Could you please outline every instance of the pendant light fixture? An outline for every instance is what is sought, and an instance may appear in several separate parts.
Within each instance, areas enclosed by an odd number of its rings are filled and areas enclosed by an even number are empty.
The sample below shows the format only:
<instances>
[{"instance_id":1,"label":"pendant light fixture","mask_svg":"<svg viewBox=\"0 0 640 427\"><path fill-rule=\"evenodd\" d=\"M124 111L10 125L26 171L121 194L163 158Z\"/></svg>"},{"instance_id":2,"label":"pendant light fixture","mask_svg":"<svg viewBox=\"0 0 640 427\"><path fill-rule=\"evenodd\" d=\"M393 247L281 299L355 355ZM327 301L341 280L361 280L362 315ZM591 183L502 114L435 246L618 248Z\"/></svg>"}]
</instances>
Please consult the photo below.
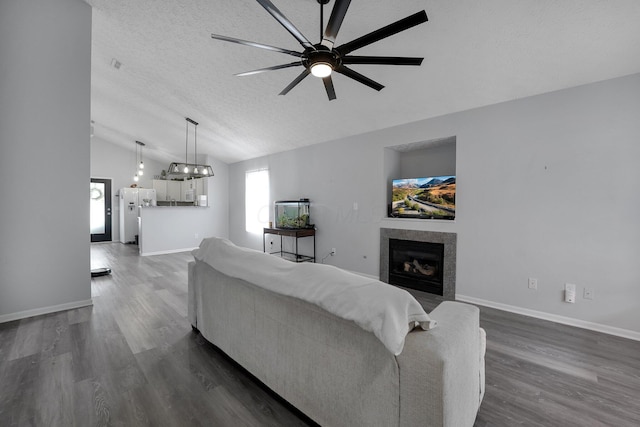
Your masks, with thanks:
<instances>
[{"instance_id":1,"label":"pendant light fixture","mask_svg":"<svg viewBox=\"0 0 640 427\"><path fill-rule=\"evenodd\" d=\"M134 164L136 168L136 171L133 178L134 181L137 182L139 181L139 176L137 167L138 155L138 145L136 140L135 142L134 148L135 150L135 157Z\"/></svg>"},{"instance_id":2,"label":"pendant light fixture","mask_svg":"<svg viewBox=\"0 0 640 427\"><path fill-rule=\"evenodd\" d=\"M143 148L145 145L145 144L139 141L136 141L137 144L140 145L140 161L138 167L140 170L140 175L144 174L143 173L144 166L143 159Z\"/></svg>"},{"instance_id":3,"label":"pendant light fixture","mask_svg":"<svg viewBox=\"0 0 640 427\"><path fill-rule=\"evenodd\" d=\"M185 156L185 162L173 162L169 165L168 172L168 176L175 178L189 179L207 177L215 175L210 165L202 164L198 164L197 153L197 126L200 124L190 118L186 118ZM194 163L188 163L188 150L189 124L194 125Z\"/></svg>"},{"instance_id":4,"label":"pendant light fixture","mask_svg":"<svg viewBox=\"0 0 640 427\"><path fill-rule=\"evenodd\" d=\"M144 168L144 164L142 158L142 150L145 145L145 144L139 141L135 141L135 156L136 172L133 178L135 182L139 181L140 176L143 176L144 172L143 170ZM138 147L140 147L140 152L139 163L138 161Z\"/></svg>"}]
</instances>

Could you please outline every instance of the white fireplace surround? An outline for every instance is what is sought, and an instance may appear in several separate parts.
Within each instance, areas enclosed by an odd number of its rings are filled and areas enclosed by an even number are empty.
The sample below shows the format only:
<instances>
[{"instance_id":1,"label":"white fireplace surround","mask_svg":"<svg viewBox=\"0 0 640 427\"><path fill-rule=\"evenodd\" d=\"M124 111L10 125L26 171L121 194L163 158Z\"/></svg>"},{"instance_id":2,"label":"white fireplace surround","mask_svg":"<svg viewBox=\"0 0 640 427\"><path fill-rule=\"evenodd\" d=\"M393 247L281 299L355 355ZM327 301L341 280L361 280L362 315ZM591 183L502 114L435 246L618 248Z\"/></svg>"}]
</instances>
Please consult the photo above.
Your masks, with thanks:
<instances>
[{"instance_id":1,"label":"white fireplace surround","mask_svg":"<svg viewBox=\"0 0 640 427\"><path fill-rule=\"evenodd\" d=\"M380 228L380 280L389 284L389 239L407 240L420 242L439 243L444 245L443 274L443 298L453 300L455 299L456 267L457 239L456 233L425 231L400 229Z\"/></svg>"}]
</instances>

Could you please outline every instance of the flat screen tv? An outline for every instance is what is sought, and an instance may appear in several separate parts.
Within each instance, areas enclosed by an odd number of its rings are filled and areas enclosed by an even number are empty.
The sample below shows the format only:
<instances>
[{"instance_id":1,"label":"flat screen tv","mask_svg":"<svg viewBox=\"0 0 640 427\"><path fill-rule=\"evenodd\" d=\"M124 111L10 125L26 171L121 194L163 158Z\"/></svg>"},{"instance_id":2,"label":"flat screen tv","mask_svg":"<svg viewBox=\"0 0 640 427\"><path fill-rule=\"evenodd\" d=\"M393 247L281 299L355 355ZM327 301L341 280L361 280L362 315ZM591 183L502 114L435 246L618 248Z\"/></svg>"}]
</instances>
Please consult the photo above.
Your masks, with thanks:
<instances>
[{"instance_id":1,"label":"flat screen tv","mask_svg":"<svg viewBox=\"0 0 640 427\"><path fill-rule=\"evenodd\" d=\"M433 176L432 177L410 178L396 179L392 181L392 200L389 217L402 218L433 219L451 220L455 219L456 176Z\"/></svg>"}]
</instances>

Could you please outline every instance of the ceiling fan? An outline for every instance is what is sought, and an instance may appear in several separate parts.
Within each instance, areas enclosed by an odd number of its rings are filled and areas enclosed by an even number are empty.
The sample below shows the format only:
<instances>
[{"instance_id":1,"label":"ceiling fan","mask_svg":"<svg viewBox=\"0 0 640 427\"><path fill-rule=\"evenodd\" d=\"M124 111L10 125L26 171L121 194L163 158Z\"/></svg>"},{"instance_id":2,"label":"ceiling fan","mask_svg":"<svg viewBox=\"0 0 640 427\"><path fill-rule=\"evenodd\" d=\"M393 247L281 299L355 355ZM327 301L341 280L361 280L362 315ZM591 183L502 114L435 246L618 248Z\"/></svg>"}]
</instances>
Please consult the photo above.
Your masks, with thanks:
<instances>
[{"instance_id":1,"label":"ceiling fan","mask_svg":"<svg viewBox=\"0 0 640 427\"><path fill-rule=\"evenodd\" d=\"M356 50L425 22L429 19L424 10L414 14L339 46L334 46L338 34L351 0L336 0L326 27L323 33L323 7L330 0L317 0L320 5L320 43L313 44L286 18L270 0L257 0L302 46L304 50L299 52L263 44L215 34L210 34L213 39L221 40L292 55L299 58L297 61L289 63L236 74L238 76L246 76L290 67L303 66L304 70L279 94L284 96L310 74L322 78L329 100L336 99L331 73L334 71L379 91L385 86L351 69L346 65L359 64L398 65L421 65L424 58L408 57L374 56L357 56L348 54Z\"/></svg>"}]
</instances>

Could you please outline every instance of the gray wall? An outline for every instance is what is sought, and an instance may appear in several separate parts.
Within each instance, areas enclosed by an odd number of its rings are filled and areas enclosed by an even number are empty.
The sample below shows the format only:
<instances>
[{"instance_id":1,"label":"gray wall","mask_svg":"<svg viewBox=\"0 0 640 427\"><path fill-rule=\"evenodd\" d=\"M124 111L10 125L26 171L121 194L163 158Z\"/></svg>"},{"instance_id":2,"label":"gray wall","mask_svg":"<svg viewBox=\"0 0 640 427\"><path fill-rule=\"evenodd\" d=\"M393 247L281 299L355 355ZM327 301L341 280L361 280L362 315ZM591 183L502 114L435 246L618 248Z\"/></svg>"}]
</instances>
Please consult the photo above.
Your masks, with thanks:
<instances>
[{"instance_id":1,"label":"gray wall","mask_svg":"<svg viewBox=\"0 0 640 427\"><path fill-rule=\"evenodd\" d=\"M322 257L334 246L338 254L325 262L377 276L380 227L453 232L458 233L457 291L460 296L631 331L640 332L640 270L636 267L640 254L640 228L637 220L640 209L640 169L637 164L640 159L640 74L435 118L230 165L230 192L234 209L244 207L244 171L264 167L270 168L272 200L305 197L312 200L311 218L318 228L318 250ZM456 140L457 214L455 222L385 219L388 180L400 167L401 155L390 156L385 147L454 136ZM245 233L243 215L230 215L230 237L236 243L261 250L263 238ZM562 303L562 291L565 281L579 285L577 304ZM595 290L595 300L582 299L584 286ZM527 288L527 277L539 278L537 292Z\"/></svg>"},{"instance_id":2,"label":"gray wall","mask_svg":"<svg viewBox=\"0 0 640 427\"><path fill-rule=\"evenodd\" d=\"M89 242L89 168L91 24L91 7L80 0L1 0L0 6L0 176L0 321L16 317L16 313L34 313L89 303L91 298Z\"/></svg>"},{"instance_id":3,"label":"gray wall","mask_svg":"<svg viewBox=\"0 0 640 427\"><path fill-rule=\"evenodd\" d=\"M211 236L226 238L230 237L229 236L229 168L227 164L210 156L206 156L206 159L201 160L212 166L214 173L214 177L208 178L208 194L209 216L208 221L211 221L207 226L211 232Z\"/></svg>"}]
</instances>

